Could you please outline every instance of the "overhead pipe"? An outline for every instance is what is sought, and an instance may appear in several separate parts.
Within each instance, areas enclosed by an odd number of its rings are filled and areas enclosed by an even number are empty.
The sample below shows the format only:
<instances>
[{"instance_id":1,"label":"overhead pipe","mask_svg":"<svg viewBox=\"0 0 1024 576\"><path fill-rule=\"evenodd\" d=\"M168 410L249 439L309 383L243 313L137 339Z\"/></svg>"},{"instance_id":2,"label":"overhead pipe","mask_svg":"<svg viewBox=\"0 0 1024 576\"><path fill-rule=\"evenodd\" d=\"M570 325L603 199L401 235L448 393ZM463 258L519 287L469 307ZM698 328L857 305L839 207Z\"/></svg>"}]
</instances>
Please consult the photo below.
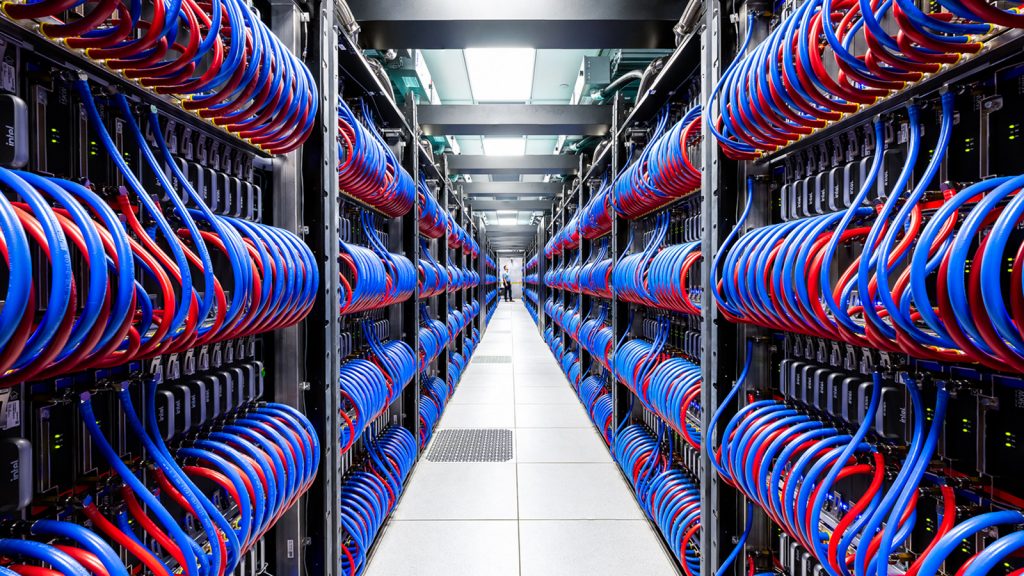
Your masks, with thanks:
<instances>
[{"instance_id":1,"label":"overhead pipe","mask_svg":"<svg viewBox=\"0 0 1024 576\"><path fill-rule=\"evenodd\" d=\"M695 0L691 0L687 5L677 24L673 28L674 33L677 46L682 43L683 39L693 30L695 25L703 3Z\"/></svg>"},{"instance_id":2,"label":"overhead pipe","mask_svg":"<svg viewBox=\"0 0 1024 576\"><path fill-rule=\"evenodd\" d=\"M620 90L632 83L643 79L645 73L638 70L633 70L621 76L600 90L595 91L591 93L592 99L597 102L602 102Z\"/></svg>"}]
</instances>

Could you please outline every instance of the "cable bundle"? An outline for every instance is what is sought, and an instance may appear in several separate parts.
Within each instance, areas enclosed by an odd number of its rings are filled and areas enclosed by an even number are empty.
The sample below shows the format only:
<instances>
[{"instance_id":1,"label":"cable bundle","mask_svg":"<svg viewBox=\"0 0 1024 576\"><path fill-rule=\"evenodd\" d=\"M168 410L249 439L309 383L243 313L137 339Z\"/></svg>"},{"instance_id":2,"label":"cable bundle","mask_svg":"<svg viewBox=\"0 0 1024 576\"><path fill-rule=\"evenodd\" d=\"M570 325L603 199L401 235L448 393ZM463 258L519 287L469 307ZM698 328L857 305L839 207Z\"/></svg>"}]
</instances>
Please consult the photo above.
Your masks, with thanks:
<instances>
[{"instance_id":1,"label":"cable bundle","mask_svg":"<svg viewBox=\"0 0 1024 576\"><path fill-rule=\"evenodd\" d=\"M143 424L157 422L157 378L146 380L146 412L144 420L136 409L126 382L114 390L129 431L142 442L150 468L137 471L125 463L99 426L90 392L81 393L79 407L82 424L121 486L116 490L125 503L114 525L89 495L82 502L83 514L95 530L124 549L127 558L144 566L153 574L169 575L179 570L187 576L230 573L236 569L244 555L271 529L278 519L312 486L320 459L319 441L312 423L292 407L273 403L253 403L236 410L229 418L211 423L179 445L169 447L157 426ZM21 561L41 561L60 569L60 574L128 574L120 556L96 534L80 525L43 519L28 526L31 535L72 541L73 546L56 545L63 554L55 554L51 546L24 540L21 548L2 547L3 556L22 556ZM151 550L140 543L144 536L152 536L159 549ZM222 510L237 510L238 516L230 520ZM141 536L130 521L146 532ZM175 504L168 508L165 497Z\"/></svg>"},{"instance_id":2,"label":"cable bundle","mask_svg":"<svg viewBox=\"0 0 1024 576\"><path fill-rule=\"evenodd\" d=\"M578 333L578 339L580 343L605 369L610 367L609 363L614 341L614 334L610 326L605 323L608 315L608 306L602 306L597 317L589 318L581 324Z\"/></svg>"},{"instance_id":3,"label":"cable bundle","mask_svg":"<svg viewBox=\"0 0 1024 576\"><path fill-rule=\"evenodd\" d=\"M581 381L578 392L579 397L592 421L601 433L606 443L610 446L613 440L613 401L605 385L605 381L601 376L589 375Z\"/></svg>"},{"instance_id":4,"label":"cable bundle","mask_svg":"<svg viewBox=\"0 0 1024 576\"><path fill-rule=\"evenodd\" d=\"M73 372L114 366L224 340L248 336L293 325L306 316L314 304L318 282L317 264L310 250L292 233L265 225L213 214L173 163L154 112L148 114L154 140L193 208L187 209L140 130L123 95L114 97L115 108L124 115L126 128L155 173L170 207L160 206L135 176L104 126L86 81L75 82L91 126L127 183L113 199L114 208L92 190L74 182L17 171L0 170L0 180L18 201L0 195L0 228L8 260L4 306L0 314L0 386ZM215 276L213 254L216 249L230 265L230 273ZM164 212L172 212L180 225L175 228ZM37 277L50 278L43 286L34 282ZM152 282L150 290L143 289L142 281ZM38 319L36 309L46 308ZM148 231L142 221L153 224Z\"/></svg>"},{"instance_id":5,"label":"cable bundle","mask_svg":"<svg viewBox=\"0 0 1024 576\"><path fill-rule=\"evenodd\" d=\"M645 427L630 424L617 432L614 448L616 461L629 478L642 509L655 523L664 536L687 576L694 576L700 573L700 489L689 476L673 465L671 448L667 456L661 453L661 438L655 438Z\"/></svg>"},{"instance_id":6,"label":"cable bundle","mask_svg":"<svg viewBox=\"0 0 1024 576\"><path fill-rule=\"evenodd\" d=\"M419 298L428 298L445 293L448 289L449 278L447 269L435 260L425 240L421 240L421 253L424 257L419 259Z\"/></svg>"},{"instance_id":7,"label":"cable bundle","mask_svg":"<svg viewBox=\"0 0 1024 576\"><path fill-rule=\"evenodd\" d=\"M486 302L485 324L489 324L498 307L497 297L498 293L496 288L487 292L485 296Z\"/></svg>"},{"instance_id":8,"label":"cable bundle","mask_svg":"<svg viewBox=\"0 0 1024 576\"><path fill-rule=\"evenodd\" d=\"M480 305L478 300L472 300L464 306L463 313L466 319L466 323L467 327L473 325L475 320L480 313Z\"/></svg>"},{"instance_id":9,"label":"cable bundle","mask_svg":"<svg viewBox=\"0 0 1024 576\"><path fill-rule=\"evenodd\" d=\"M562 288L564 285L561 280L562 268L562 263L545 271L543 279L545 286L552 288Z\"/></svg>"},{"instance_id":10,"label":"cable bundle","mask_svg":"<svg viewBox=\"0 0 1024 576\"><path fill-rule=\"evenodd\" d=\"M465 348L467 361L471 358L480 342L481 338L480 332L477 328L473 328L467 338L464 347Z\"/></svg>"},{"instance_id":11,"label":"cable bundle","mask_svg":"<svg viewBox=\"0 0 1024 576\"><path fill-rule=\"evenodd\" d=\"M468 322L463 311L450 308L448 314L446 325L449 335L449 340L453 341L458 335L468 324Z\"/></svg>"},{"instance_id":12,"label":"cable bundle","mask_svg":"<svg viewBox=\"0 0 1024 576\"><path fill-rule=\"evenodd\" d=\"M561 360L564 350L564 345L560 336L555 334L554 327L550 326L544 330L544 339L557 360Z\"/></svg>"},{"instance_id":13,"label":"cable bundle","mask_svg":"<svg viewBox=\"0 0 1024 576\"><path fill-rule=\"evenodd\" d=\"M177 98L181 107L214 125L275 155L297 149L311 133L317 112L318 94L313 77L301 59L292 54L268 28L250 5L237 0L219 0L206 7L197 2L155 0L130 6L114 2L71 3L58 0L48 0L22 4L6 3L2 15L35 30L53 42L58 42L148 90ZM63 22L72 7L88 6L92 8L77 20ZM37 29L29 21L40 22Z\"/></svg>"},{"instance_id":14,"label":"cable bundle","mask_svg":"<svg viewBox=\"0 0 1024 576\"><path fill-rule=\"evenodd\" d=\"M795 540L835 573L852 569L858 575L888 570L890 554L897 552L913 530L917 518L915 510L922 482L943 430L949 394L941 382L937 384L934 407L925 407L917 383L904 374L900 379L909 397L914 431L895 479L887 476L885 456L869 440L881 402L883 384L877 372L870 386L870 397L855 430L841 429L808 413L773 400L754 401L738 411L725 428L720 447L712 440L712 463L720 475L758 505ZM939 543L951 544L951 536L965 527L978 525L981 520L972 518L953 528L957 515L953 489L942 484L943 518L926 551L913 563L907 574L933 574L951 548L933 558ZM739 379L712 418L710 429L716 431L718 421L745 383L752 354L748 343L747 362ZM838 482L862 487L858 495L838 504L833 497ZM820 531L825 511L838 521L830 534ZM854 484L846 480L861 476L864 481ZM954 540L961 542L962 531Z\"/></svg>"},{"instance_id":15,"label":"cable bundle","mask_svg":"<svg viewBox=\"0 0 1024 576\"><path fill-rule=\"evenodd\" d=\"M424 371L431 362L438 357L450 341L449 333L445 324L436 319L430 317L429 311L424 304L421 308L421 318L423 323L419 330L419 370Z\"/></svg>"},{"instance_id":16,"label":"cable bundle","mask_svg":"<svg viewBox=\"0 0 1024 576\"><path fill-rule=\"evenodd\" d=\"M469 287L471 279L468 273L468 271L463 268L459 268L453 265L450 265L449 270L451 279L450 284L450 288L455 291L459 290L463 290Z\"/></svg>"},{"instance_id":17,"label":"cable bundle","mask_svg":"<svg viewBox=\"0 0 1024 576\"><path fill-rule=\"evenodd\" d=\"M533 319L535 324L539 324L539 318L537 306L538 306L538 297L537 292L529 288L524 288L523 293L524 296L523 301L524 305Z\"/></svg>"},{"instance_id":18,"label":"cable bundle","mask_svg":"<svg viewBox=\"0 0 1024 576\"><path fill-rule=\"evenodd\" d=\"M545 305L545 311L548 316L571 337L575 340L578 340L578 333L582 320L577 308L568 307L560 302L555 302L549 299Z\"/></svg>"},{"instance_id":19,"label":"cable bundle","mask_svg":"<svg viewBox=\"0 0 1024 576\"><path fill-rule=\"evenodd\" d=\"M448 385L453 389L460 381L466 367L467 362L463 355L453 351L449 353L449 366Z\"/></svg>"},{"instance_id":20,"label":"cable bundle","mask_svg":"<svg viewBox=\"0 0 1024 576\"><path fill-rule=\"evenodd\" d=\"M702 382L702 374L700 366L680 357L671 357L659 362L650 372L649 378L638 393L641 401L680 434L690 446L699 452L701 440L699 425L701 413L699 404Z\"/></svg>"},{"instance_id":21,"label":"cable bundle","mask_svg":"<svg viewBox=\"0 0 1024 576\"><path fill-rule=\"evenodd\" d=\"M362 229L371 249L340 241L340 262L346 267L341 273L340 315L351 314L393 305L405 301L413 295L419 280L418 269L403 255L389 252L384 245L374 224L375 217L366 210L360 213Z\"/></svg>"},{"instance_id":22,"label":"cable bundle","mask_svg":"<svg viewBox=\"0 0 1024 576\"><path fill-rule=\"evenodd\" d=\"M666 107L660 114L652 139L635 162L629 165L614 182L611 193L616 213L628 219L634 219L649 213L700 188L701 171L690 163L689 157L694 148L699 146L701 116L699 106L690 110L666 133L670 110Z\"/></svg>"},{"instance_id":23,"label":"cable bundle","mask_svg":"<svg viewBox=\"0 0 1024 576\"><path fill-rule=\"evenodd\" d=\"M666 318L658 321L655 342L637 338L627 340L615 350L612 367L614 375L636 395L646 409L657 415L683 437L690 445L699 450L700 440L699 430L688 420L687 414L699 421L699 397L702 378L700 367L680 357L671 357L664 353L664 346L669 334L670 323Z\"/></svg>"},{"instance_id":24,"label":"cable bundle","mask_svg":"<svg viewBox=\"0 0 1024 576\"><path fill-rule=\"evenodd\" d=\"M576 260L572 262L561 262L558 266L547 271L545 275L545 284L550 287L569 291L578 292L580 289L580 278L583 270L578 259L578 252Z\"/></svg>"},{"instance_id":25,"label":"cable bundle","mask_svg":"<svg viewBox=\"0 0 1024 576\"><path fill-rule=\"evenodd\" d=\"M424 376L421 380L422 394L419 408L420 428L420 445L421 449L427 445L446 406L455 390L436 376L428 377Z\"/></svg>"},{"instance_id":26,"label":"cable bundle","mask_svg":"<svg viewBox=\"0 0 1024 576\"><path fill-rule=\"evenodd\" d=\"M593 252L589 262L581 268L578 282L580 291L588 295L612 299L611 279L613 272L613 260L608 256L609 248L607 240L600 243L597 251Z\"/></svg>"},{"instance_id":27,"label":"cable bundle","mask_svg":"<svg viewBox=\"0 0 1024 576\"><path fill-rule=\"evenodd\" d=\"M362 573L366 566L367 554L385 521L395 506L403 490L404 483L417 459L417 440L410 431L398 426L392 426L383 431L377 439L367 441L367 457L362 468L354 471L343 481L340 493L341 520L345 535L341 543L340 571L347 576L355 576Z\"/></svg>"},{"instance_id":28,"label":"cable bundle","mask_svg":"<svg viewBox=\"0 0 1024 576\"><path fill-rule=\"evenodd\" d=\"M701 308L693 302L691 295L700 293L699 283L689 276L694 267L702 258L699 241L677 245L662 246L670 224L670 213L664 212L657 216L656 224L643 251L626 255L619 260L612 271L611 282L616 295L624 300L657 308L698 315Z\"/></svg>"},{"instance_id":29,"label":"cable bundle","mask_svg":"<svg viewBox=\"0 0 1024 576\"><path fill-rule=\"evenodd\" d=\"M480 247L477 241L471 236L467 235L466 241L463 246L467 253L468 257L472 259L478 257L480 253Z\"/></svg>"},{"instance_id":30,"label":"cable bundle","mask_svg":"<svg viewBox=\"0 0 1024 576\"><path fill-rule=\"evenodd\" d=\"M596 239L611 232L613 207L611 188L606 177L598 190L581 210L580 225L580 233L583 238L590 240Z\"/></svg>"},{"instance_id":31,"label":"cable bundle","mask_svg":"<svg viewBox=\"0 0 1024 576\"><path fill-rule=\"evenodd\" d=\"M451 277L450 288L454 290L464 290L478 286L480 282L479 274L475 271L464 268L459 268L450 264L448 269Z\"/></svg>"},{"instance_id":32,"label":"cable bundle","mask_svg":"<svg viewBox=\"0 0 1024 576\"><path fill-rule=\"evenodd\" d=\"M427 185L425 177L421 175L418 191L419 214L418 227L421 235L431 239L439 239L446 235L449 223L450 216L444 208L440 205Z\"/></svg>"},{"instance_id":33,"label":"cable bundle","mask_svg":"<svg viewBox=\"0 0 1024 576\"><path fill-rule=\"evenodd\" d=\"M485 262L486 270L492 272L497 272L497 265L493 258L488 254L485 257ZM534 263L534 266L536 266L536 255L533 259ZM527 266L529 269L529 262Z\"/></svg>"},{"instance_id":34,"label":"cable bundle","mask_svg":"<svg viewBox=\"0 0 1024 576\"><path fill-rule=\"evenodd\" d=\"M560 357L560 365L570 383L577 392L579 388L581 380L581 367L578 355L572 350L565 350Z\"/></svg>"},{"instance_id":35,"label":"cable bundle","mask_svg":"<svg viewBox=\"0 0 1024 576\"><path fill-rule=\"evenodd\" d=\"M568 291L575 292L580 292L580 280L583 268L583 264L581 261L580 251L576 251L574 260L565 262L564 267L560 270L559 287Z\"/></svg>"},{"instance_id":36,"label":"cable bundle","mask_svg":"<svg viewBox=\"0 0 1024 576\"><path fill-rule=\"evenodd\" d=\"M480 253L480 249L479 245L469 232L468 232L452 218L449 218L449 222L447 232L447 241L449 247L455 249L462 248L470 258L476 258Z\"/></svg>"},{"instance_id":37,"label":"cable bundle","mask_svg":"<svg viewBox=\"0 0 1024 576\"><path fill-rule=\"evenodd\" d=\"M457 222L450 218L447 229L447 239L448 247L453 249L464 248L467 246L471 239L469 233Z\"/></svg>"},{"instance_id":38,"label":"cable bundle","mask_svg":"<svg viewBox=\"0 0 1024 576\"><path fill-rule=\"evenodd\" d=\"M944 12L924 13L911 0L898 0L877 5L863 0L817 0L802 4L778 24L756 48L748 51L755 17L752 12L747 22L747 33L736 59L728 66L708 100L707 122L726 155L735 159L754 159L761 153L777 150L830 123L870 105L982 49L982 36L991 32L991 25L1019 28L1024 26L1024 17L1015 10L1005 11L984 0L938 1ZM891 36L882 21L895 21L896 36Z\"/></svg>"},{"instance_id":39,"label":"cable bundle","mask_svg":"<svg viewBox=\"0 0 1024 576\"><path fill-rule=\"evenodd\" d=\"M544 250L545 257L549 259L564 252L565 250L578 248L580 240L579 219L579 214L574 214L563 228L557 231L547 243Z\"/></svg>"},{"instance_id":40,"label":"cable bundle","mask_svg":"<svg viewBox=\"0 0 1024 576\"><path fill-rule=\"evenodd\" d=\"M724 241L713 267L716 272L713 294L727 319L821 337L932 360L979 363L999 371L1024 369L1024 343L1019 327L1024 316L1019 287L1024 261L1017 249L1008 247L1009 235L1024 214L1023 176L992 178L956 191L947 189L941 201L923 199L946 154L953 122L952 94L943 94L940 136L923 174L912 189L908 187L921 147L917 105L907 106L910 138L906 163L885 194L885 202L876 210L863 205L870 191L876 190L885 151L882 121L874 125L876 147L870 171L849 209L839 213L812 217L754 230L737 239L737 226ZM841 246L857 242L859 257L833 277ZM754 182L748 182L748 208ZM932 214L925 224L924 213ZM1011 273L1001 274L1005 265Z\"/></svg>"},{"instance_id":41,"label":"cable bundle","mask_svg":"<svg viewBox=\"0 0 1024 576\"><path fill-rule=\"evenodd\" d=\"M339 98L338 105L339 128L338 133L339 146L338 175L340 190L392 218L404 215L412 209L418 193L417 186L376 128L372 114L365 102L361 102L362 124L343 100Z\"/></svg>"},{"instance_id":42,"label":"cable bundle","mask_svg":"<svg viewBox=\"0 0 1024 576\"><path fill-rule=\"evenodd\" d=\"M362 330L370 351L366 359L357 358L344 363L339 372L339 381L342 403L341 415L343 422L340 439L342 453L347 452L363 434L374 420L399 396L413 377L418 364L414 352L408 344L397 340L381 343L377 334L377 328L370 321L363 321Z\"/></svg>"}]
</instances>

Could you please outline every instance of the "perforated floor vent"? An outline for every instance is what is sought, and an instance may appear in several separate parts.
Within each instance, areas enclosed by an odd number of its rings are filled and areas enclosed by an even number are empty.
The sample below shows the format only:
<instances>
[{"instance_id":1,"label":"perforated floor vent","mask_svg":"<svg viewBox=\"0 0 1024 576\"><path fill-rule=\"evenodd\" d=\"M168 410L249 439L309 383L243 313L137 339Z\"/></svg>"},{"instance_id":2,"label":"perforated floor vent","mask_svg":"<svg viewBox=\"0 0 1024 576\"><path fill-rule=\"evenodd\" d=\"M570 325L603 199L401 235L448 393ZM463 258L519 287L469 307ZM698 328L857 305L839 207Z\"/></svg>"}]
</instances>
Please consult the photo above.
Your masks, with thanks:
<instances>
[{"instance_id":1,"label":"perforated floor vent","mask_svg":"<svg viewBox=\"0 0 1024 576\"><path fill-rule=\"evenodd\" d=\"M499 364L512 363L512 357L503 355L481 355L473 357L473 361L477 363L488 364Z\"/></svg>"},{"instance_id":2,"label":"perforated floor vent","mask_svg":"<svg viewBox=\"0 0 1024 576\"><path fill-rule=\"evenodd\" d=\"M511 460L513 455L512 431L508 429L445 429L437 431L426 460L433 462L505 462Z\"/></svg>"}]
</instances>

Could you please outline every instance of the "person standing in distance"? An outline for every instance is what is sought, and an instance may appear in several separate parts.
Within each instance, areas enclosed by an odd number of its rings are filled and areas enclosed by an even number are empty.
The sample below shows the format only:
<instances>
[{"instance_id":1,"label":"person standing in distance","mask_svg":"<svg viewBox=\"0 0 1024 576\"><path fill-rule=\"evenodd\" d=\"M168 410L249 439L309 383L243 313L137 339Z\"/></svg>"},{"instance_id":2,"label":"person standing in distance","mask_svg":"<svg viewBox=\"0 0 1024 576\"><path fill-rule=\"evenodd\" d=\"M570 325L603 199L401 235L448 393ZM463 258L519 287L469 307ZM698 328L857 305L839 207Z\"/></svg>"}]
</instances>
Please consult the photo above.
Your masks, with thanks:
<instances>
[{"instance_id":1,"label":"person standing in distance","mask_svg":"<svg viewBox=\"0 0 1024 576\"><path fill-rule=\"evenodd\" d=\"M505 265L503 271L502 276L504 299L504 301L508 302L512 302L512 294L511 277L509 271L508 265Z\"/></svg>"}]
</instances>

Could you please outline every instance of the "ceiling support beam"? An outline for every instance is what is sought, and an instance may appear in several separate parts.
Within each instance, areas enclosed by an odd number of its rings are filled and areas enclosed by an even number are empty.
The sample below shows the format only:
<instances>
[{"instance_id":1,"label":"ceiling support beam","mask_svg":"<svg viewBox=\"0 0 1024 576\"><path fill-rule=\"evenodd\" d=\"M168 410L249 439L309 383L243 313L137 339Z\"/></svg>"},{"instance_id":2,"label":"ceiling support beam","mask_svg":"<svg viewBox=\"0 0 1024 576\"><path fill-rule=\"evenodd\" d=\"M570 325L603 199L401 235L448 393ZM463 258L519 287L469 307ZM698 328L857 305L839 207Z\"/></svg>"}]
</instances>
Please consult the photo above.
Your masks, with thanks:
<instances>
[{"instance_id":1,"label":"ceiling support beam","mask_svg":"<svg viewBox=\"0 0 1024 576\"><path fill-rule=\"evenodd\" d=\"M563 182L466 182L461 184L463 191L471 197L475 195L484 196L515 196L552 198L563 191Z\"/></svg>"},{"instance_id":2,"label":"ceiling support beam","mask_svg":"<svg viewBox=\"0 0 1024 576\"><path fill-rule=\"evenodd\" d=\"M482 155L448 155L448 161L449 173L456 174L575 174L579 172L578 158L574 156L562 155L491 156Z\"/></svg>"},{"instance_id":3,"label":"ceiling support beam","mask_svg":"<svg viewBox=\"0 0 1024 576\"><path fill-rule=\"evenodd\" d=\"M552 202L541 200L486 200L470 198L470 203L474 210L481 211L545 211L550 212L552 209Z\"/></svg>"},{"instance_id":4,"label":"ceiling support beam","mask_svg":"<svg viewBox=\"0 0 1024 576\"><path fill-rule=\"evenodd\" d=\"M425 136L444 136L477 135L492 136L561 135L604 136L610 131L612 106L553 104L443 104L419 106L417 111L419 123Z\"/></svg>"},{"instance_id":5,"label":"ceiling support beam","mask_svg":"<svg viewBox=\"0 0 1024 576\"><path fill-rule=\"evenodd\" d=\"M503 240L501 239L524 237L535 235L537 228L533 225L492 225L487 228L487 235L489 240L494 239Z\"/></svg>"},{"instance_id":6,"label":"ceiling support beam","mask_svg":"<svg viewBox=\"0 0 1024 576\"><path fill-rule=\"evenodd\" d=\"M386 49L458 49L475 47L529 46L542 49L598 49L613 46L619 48L674 48L673 26L686 6L686 0L519 0L512 2L488 2L456 0L347 0L361 27L360 41L365 48Z\"/></svg>"}]
</instances>

